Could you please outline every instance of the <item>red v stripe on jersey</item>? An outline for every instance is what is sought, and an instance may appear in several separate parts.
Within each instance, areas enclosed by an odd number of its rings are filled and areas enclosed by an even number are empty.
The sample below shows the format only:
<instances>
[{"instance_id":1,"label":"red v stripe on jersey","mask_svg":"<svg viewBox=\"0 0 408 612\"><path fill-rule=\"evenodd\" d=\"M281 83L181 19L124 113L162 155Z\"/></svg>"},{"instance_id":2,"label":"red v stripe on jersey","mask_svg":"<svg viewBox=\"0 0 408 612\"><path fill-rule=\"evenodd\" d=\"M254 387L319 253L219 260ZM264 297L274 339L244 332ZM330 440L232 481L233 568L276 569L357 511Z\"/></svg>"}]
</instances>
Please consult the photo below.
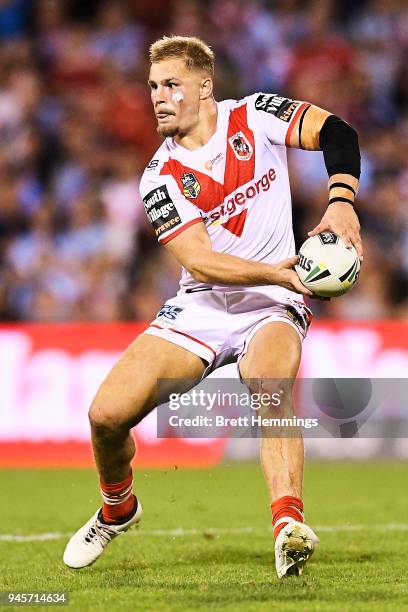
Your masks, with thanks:
<instances>
[{"instance_id":1,"label":"red v stripe on jersey","mask_svg":"<svg viewBox=\"0 0 408 612\"><path fill-rule=\"evenodd\" d=\"M228 127L227 140L226 161L224 179L224 197L228 196L238 188L250 181L253 180L255 171L255 142L254 135L247 122L247 105L245 104L233 110L230 114L230 118ZM253 151L250 159L245 161L238 159L231 144L228 139L232 137L240 131L251 145Z\"/></svg>"},{"instance_id":2,"label":"red v stripe on jersey","mask_svg":"<svg viewBox=\"0 0 408 612\"><path fill-rule=\"evenodd\" d=\"M224 185L204 173L186 166L180 162L171 158L163 165L160 174L172 175L176 181L181 192L184 195L181 179L183 175L190 172L194 174L201 186L200 194L194 200L194 204L204 212L208 213L219 205L232 193L240 187L253 179L255 171L255 140L253 132L248 126L247 115L247 105L245 104L233 110L230 114L227 134L225 171L224 176ZM253 149L249 160L238 159L228 139L241 133ZM241 236L245 223L247 213L246 209L238 215L229 219L226 223L222 224L224 228L239 237Z\"/></svg>"},{"instance_id":3,"label":"red v stripe on jersey","mask_svg":"<svg viewBox=\"0 0 408 612\"><path fill-rule=\"evenodd\" d=\"M223 227L238 237L240 237L242 234L247 214L247 209L245 209L240 213L230 218L227 222L222 224L222 228Z\"/></svg>"},{"instance_id":4,"label":"red v stripe on jersey","mask_svg":"<svg viewBox=\"0 0 408 612\"><path fill-rule=\"evenodd\" d=\"M198 197L194 199L194 204L204 212L207 213L222 203L224 199L223 190L223 185L215 180L211 177L195 169L190 168L184 165L180 162L174 159L170 158L163 166L160 173L162 175L168 174L173 176L177 183L182 194L184 195L183 186L181 179L183 175L190 172L195 175L201 187Z\"/></svg>"}]
</instances>

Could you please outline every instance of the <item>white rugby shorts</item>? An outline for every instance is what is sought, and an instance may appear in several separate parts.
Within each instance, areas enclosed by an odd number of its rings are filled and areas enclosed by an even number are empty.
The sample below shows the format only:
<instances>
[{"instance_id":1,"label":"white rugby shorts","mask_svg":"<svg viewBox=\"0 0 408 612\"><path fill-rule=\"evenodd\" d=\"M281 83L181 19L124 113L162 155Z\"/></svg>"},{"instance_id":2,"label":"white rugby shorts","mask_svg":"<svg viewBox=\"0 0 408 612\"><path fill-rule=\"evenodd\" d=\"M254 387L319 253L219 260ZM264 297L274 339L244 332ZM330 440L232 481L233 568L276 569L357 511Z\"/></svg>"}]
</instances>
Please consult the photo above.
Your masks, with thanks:
<instances>
[{"instance_id":1,"label":"white rugby shorts","mask_svg":"<svg viewBox=\"0 0 408 612\"><path fill-rule=\"evenodd\" d=\"M295 300L288 296L284 303L275 301L264 287L261 291L251 287L250 289L226 292L210 290L196 290L192 292L180 293L166 302L144 333L158 336L186 349L202 358L208 365L204 376L219 367L239 360L245 355L250 341L256 332L265 325L274 321L282 321L292 326L302 341L305 337L313 317L309 308L294 294Z\"/></svg>"}]
</instances>

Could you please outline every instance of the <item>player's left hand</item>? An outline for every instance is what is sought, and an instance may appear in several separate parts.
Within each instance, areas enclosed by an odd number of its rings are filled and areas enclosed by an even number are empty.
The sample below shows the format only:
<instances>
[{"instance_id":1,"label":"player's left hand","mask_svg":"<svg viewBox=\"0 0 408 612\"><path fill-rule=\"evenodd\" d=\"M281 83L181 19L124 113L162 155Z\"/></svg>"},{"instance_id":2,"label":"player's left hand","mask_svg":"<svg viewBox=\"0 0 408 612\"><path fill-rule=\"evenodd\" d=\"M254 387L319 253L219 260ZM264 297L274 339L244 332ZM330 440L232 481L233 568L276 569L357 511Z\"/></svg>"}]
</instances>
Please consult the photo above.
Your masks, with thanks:
<instances>
[{"instance_id":1,"label":"player's left hand","mask_svg":"<svg viewBox=\"0 0 408 612\"><path fill-rule=\"evenodd\" d=\"M339 235L343 240L347 246L354 246L361 262L363 259L363 251L360 233L360 225L359 220L353 206L340 202L329 205L319 224L313 230L307 233L309 237L316 235L324 231L330 231Z\"/></svg>"}]
</instances>

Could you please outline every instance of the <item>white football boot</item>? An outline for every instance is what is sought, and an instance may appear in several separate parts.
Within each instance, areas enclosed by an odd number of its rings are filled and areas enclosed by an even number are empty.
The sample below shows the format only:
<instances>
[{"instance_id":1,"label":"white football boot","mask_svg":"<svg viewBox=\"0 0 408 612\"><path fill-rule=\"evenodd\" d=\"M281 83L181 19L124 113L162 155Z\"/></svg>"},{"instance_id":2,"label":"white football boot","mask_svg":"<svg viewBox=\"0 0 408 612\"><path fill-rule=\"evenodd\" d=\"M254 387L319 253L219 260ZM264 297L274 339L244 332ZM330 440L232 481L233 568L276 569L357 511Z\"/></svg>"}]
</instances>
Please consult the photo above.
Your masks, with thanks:
<instances>
[{"instance_id":1,"label":"white football boot","mask_svg":"<svg viewBox=\"0 0 408 612\"><path fill-rule=\"evenodd\" d=\"M77 569L88 566L95 562L101 555L109 543L116 537L122 534L140 521L142 514L142 506L138 500L136 512L127 522L120 524L107 524L101 521L101 508L90 518L86 524L82 527L72 536L67 545L63 556L63 560L66 565L72 568Z\"/></svg>"},{"instance_id":2,"label":"white football boot","mask_svg":"<svg viewBox=\"0 0 408 612\"><path fill-rule=\"evenodd\" d=\"M295 575L300 576L306 563L313 553L316 546L319 542L318 538L311 528L305 524L297 521L292 521L282 528L275 541L275 559L277 575L280 579L286 575Z\"/></svg>"}]
</instances>

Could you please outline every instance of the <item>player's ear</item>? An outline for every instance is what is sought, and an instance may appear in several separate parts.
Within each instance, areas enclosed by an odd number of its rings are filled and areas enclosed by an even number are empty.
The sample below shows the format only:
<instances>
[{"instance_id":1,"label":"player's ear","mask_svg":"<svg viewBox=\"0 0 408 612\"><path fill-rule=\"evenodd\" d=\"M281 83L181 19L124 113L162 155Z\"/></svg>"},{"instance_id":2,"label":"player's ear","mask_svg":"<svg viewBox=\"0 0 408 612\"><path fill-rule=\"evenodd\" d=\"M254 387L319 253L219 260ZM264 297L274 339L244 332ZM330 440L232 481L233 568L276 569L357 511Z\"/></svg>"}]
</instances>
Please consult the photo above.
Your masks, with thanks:
<instances>
[{"instance_id":1,"label":"player's ear","mask_svg":"<svg viewBox=\"0 0 408 612\"><path fill-rule=\"evenodd\" d=\"M200 99L204 100L209 98L212 97L213 93L213 82L210 76L204 76L201 81L200 90Z\"/></svg>"}]
</instances>

